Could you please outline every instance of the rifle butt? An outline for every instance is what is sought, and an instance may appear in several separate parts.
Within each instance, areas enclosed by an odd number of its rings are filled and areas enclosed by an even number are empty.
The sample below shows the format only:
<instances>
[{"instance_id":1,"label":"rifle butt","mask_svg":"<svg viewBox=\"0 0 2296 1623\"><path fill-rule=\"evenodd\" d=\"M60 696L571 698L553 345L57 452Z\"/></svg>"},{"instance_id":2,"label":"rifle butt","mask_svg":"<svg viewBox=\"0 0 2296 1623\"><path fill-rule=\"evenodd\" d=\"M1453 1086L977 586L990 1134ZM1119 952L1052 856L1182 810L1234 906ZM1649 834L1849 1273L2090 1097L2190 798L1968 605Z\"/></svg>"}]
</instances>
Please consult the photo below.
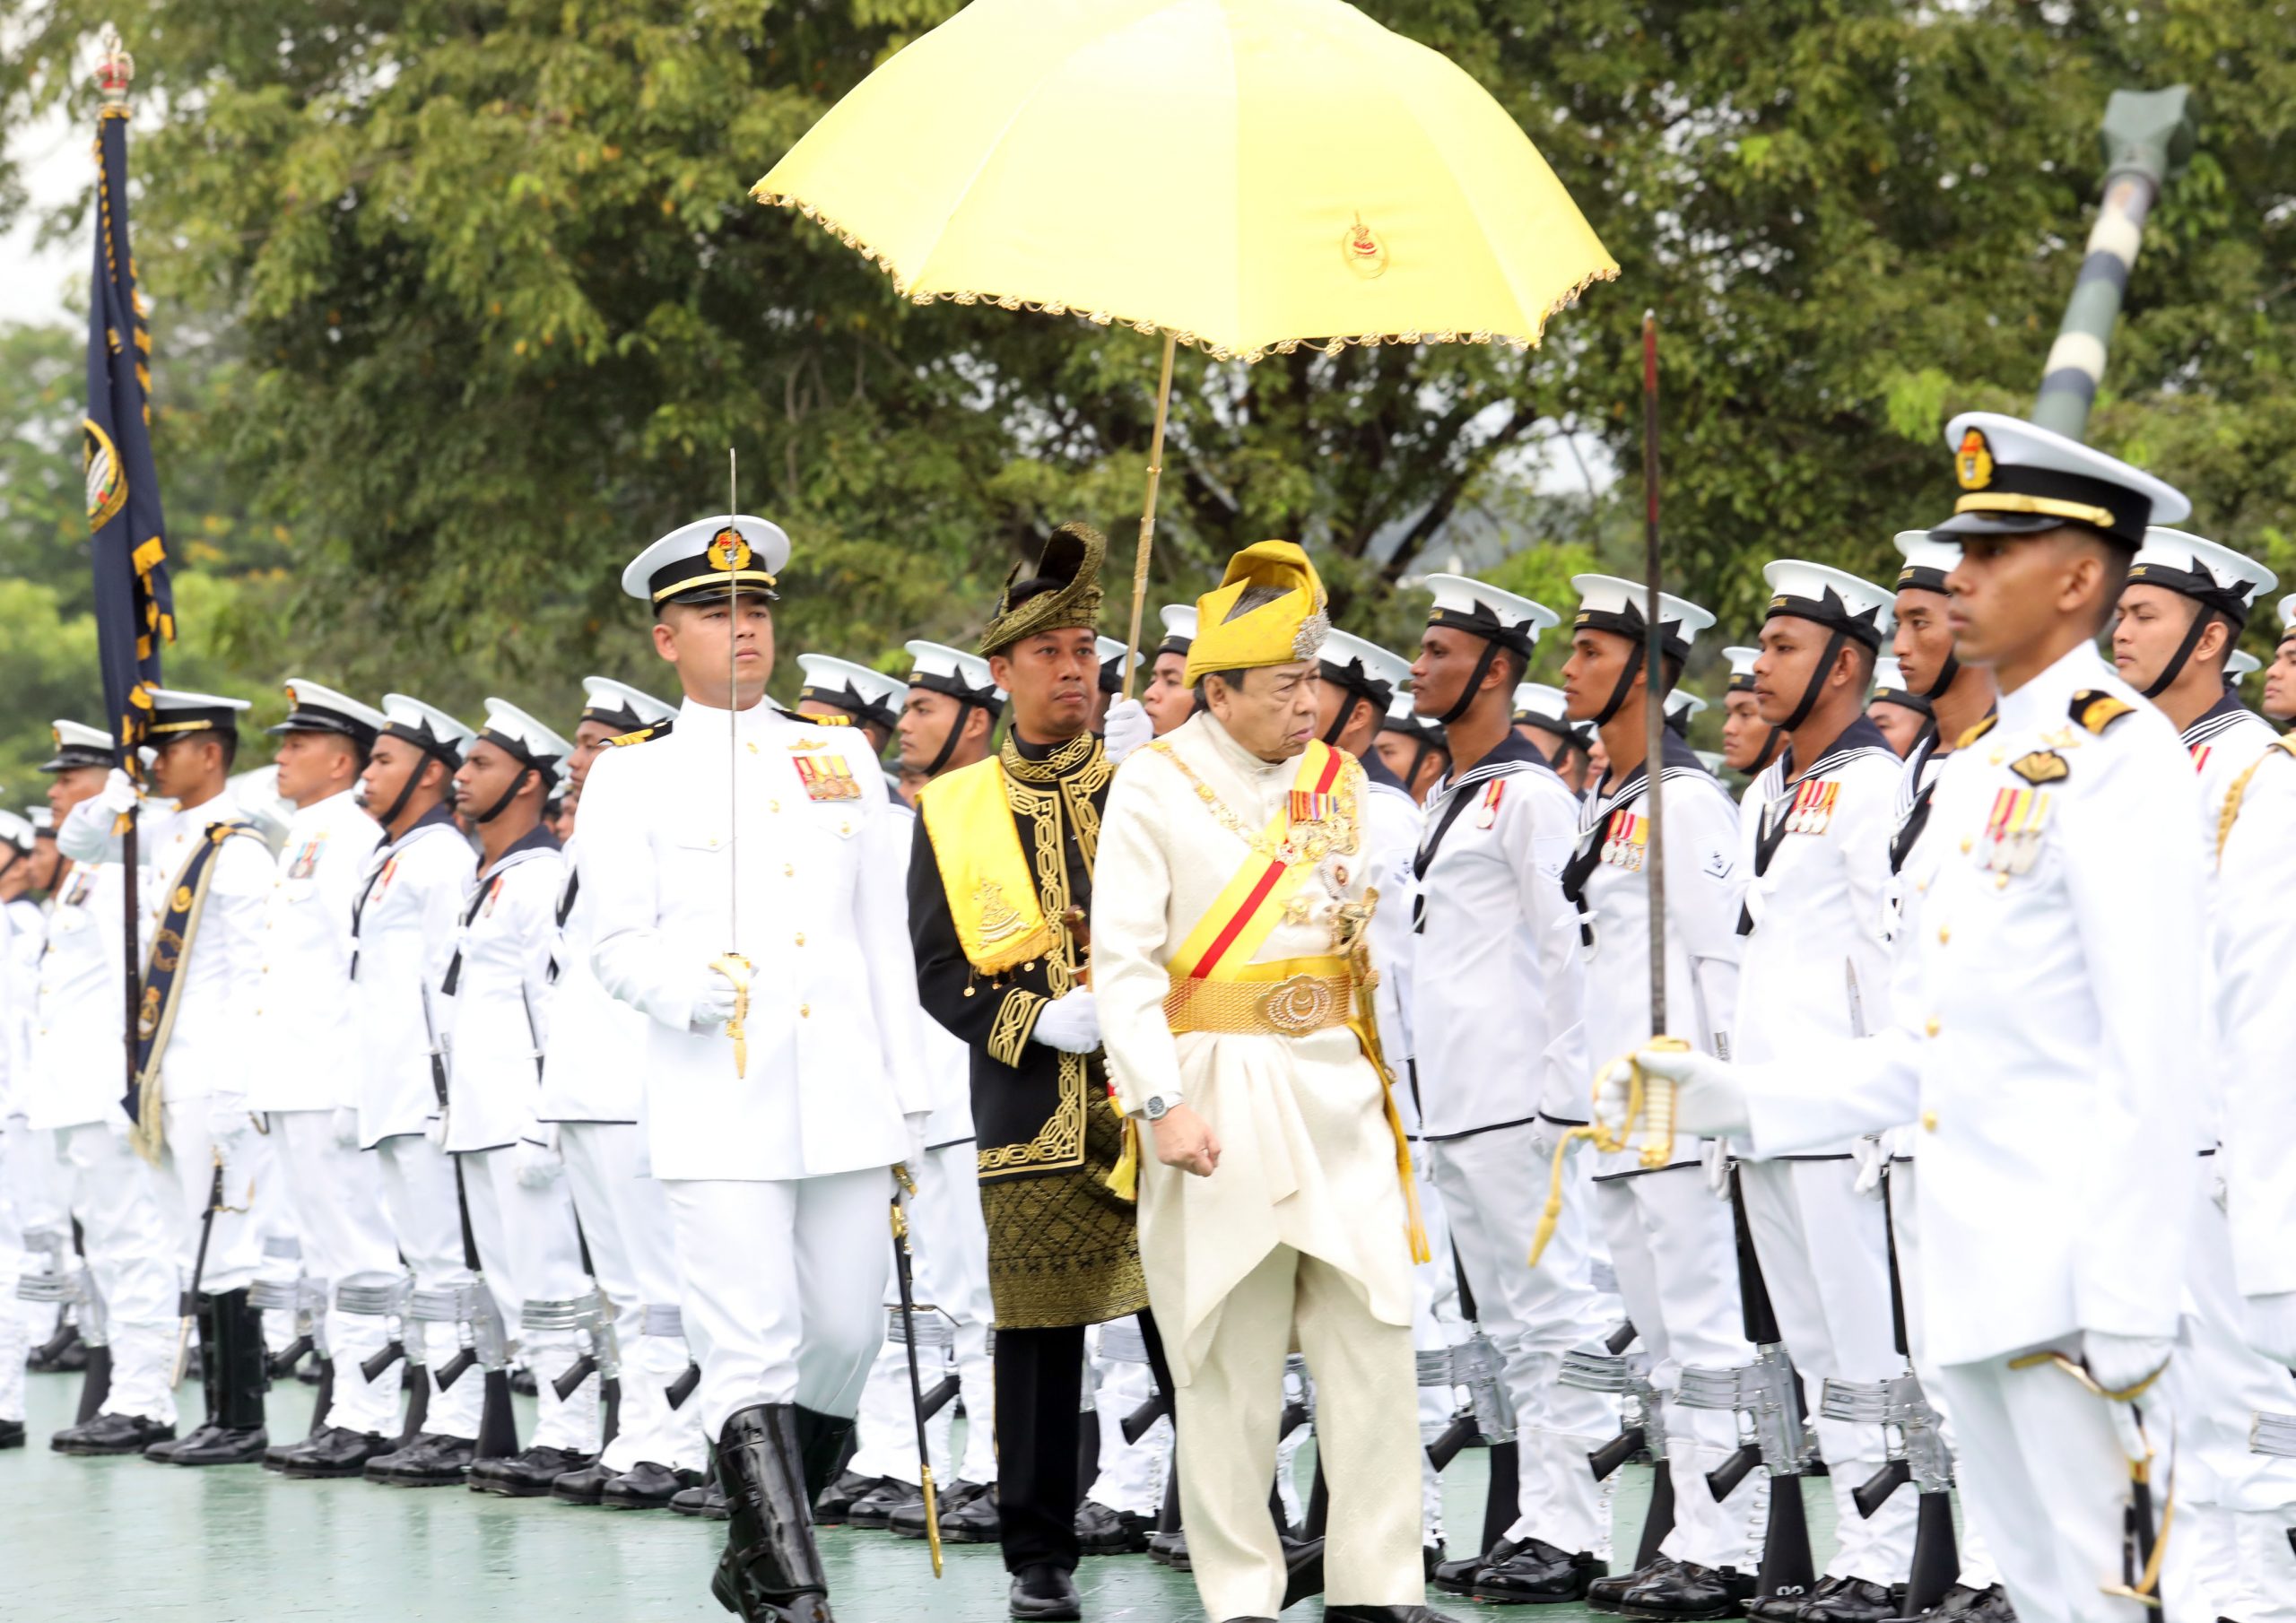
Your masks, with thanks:
<instances>
[{"instance_id":1,"label":"rifle butt","mask_svg":"<svg viewBox=\"0 0 2296 1623\"><path fill-rule=\"evenodd\" d=\"M484 1385L479 1431L474 1453L474 1459L506 1458L519 1452L508 1367L499 1367L483 1372Z\"/></svg>"}]
</instances>

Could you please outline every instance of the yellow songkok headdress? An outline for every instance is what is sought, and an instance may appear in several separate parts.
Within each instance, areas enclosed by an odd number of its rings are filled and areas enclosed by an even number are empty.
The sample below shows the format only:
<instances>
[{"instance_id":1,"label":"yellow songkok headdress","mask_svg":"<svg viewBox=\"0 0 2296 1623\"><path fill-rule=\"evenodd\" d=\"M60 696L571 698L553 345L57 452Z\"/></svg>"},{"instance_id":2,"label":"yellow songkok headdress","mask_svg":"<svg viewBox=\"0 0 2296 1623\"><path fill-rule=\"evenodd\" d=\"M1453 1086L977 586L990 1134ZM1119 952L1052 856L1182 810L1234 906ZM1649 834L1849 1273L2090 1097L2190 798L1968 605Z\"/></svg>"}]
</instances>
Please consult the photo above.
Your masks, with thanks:
<instances>
[{"instance_id":1,"label":"yellow songkok headdress","mask_svg":"<svg viewBox=\"0 0 2296 1623\"><path fill-rule=\"evenodd\" d=\"M1210 673L1280 665L1315 658L1330 627L1324 586L1304 551L1292 541L1270 540L1242 550L1231 558L1221 587L1197 600L1197 634L1188 650L1184 681L1193 684Z\"/></svg>"}]
</instances>

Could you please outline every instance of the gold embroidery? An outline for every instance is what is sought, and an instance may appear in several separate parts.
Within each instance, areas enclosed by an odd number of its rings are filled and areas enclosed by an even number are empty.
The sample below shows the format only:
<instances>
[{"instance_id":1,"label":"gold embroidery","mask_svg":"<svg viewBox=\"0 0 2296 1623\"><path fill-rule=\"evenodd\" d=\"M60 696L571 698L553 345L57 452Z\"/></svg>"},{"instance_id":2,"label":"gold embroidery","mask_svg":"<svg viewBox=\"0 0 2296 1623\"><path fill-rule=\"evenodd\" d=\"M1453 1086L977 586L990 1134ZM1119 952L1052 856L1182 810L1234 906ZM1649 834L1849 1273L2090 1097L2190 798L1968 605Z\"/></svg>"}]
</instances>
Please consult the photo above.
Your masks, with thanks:
<instances>
[{"instance_id":1,"label":"gold embroidery","mask_svg":"<svg viewBox=\"0 0 2296 1623\"><path fill-rule=\"evenodd\" d=\"M980 910L979 929L983 942L1000 942L1024 926L1024 920L1019 912L1004 896L1001 886L992 880L983 880L976 889L974 898Z\"/></svg>"},{"instance_id":2,"label":"gold embroidery","mask_svg":"<svg viewBox=\"0 0 2296 1623\"><path fill-rule=\"evenodd\" d=\"M1001 1002L992 1028L985 1045L987 1054L998 1062L1017 1069L1037 1018L1047 1000L1023 989L1014 989Z\"/></svg>"}]
</instances>

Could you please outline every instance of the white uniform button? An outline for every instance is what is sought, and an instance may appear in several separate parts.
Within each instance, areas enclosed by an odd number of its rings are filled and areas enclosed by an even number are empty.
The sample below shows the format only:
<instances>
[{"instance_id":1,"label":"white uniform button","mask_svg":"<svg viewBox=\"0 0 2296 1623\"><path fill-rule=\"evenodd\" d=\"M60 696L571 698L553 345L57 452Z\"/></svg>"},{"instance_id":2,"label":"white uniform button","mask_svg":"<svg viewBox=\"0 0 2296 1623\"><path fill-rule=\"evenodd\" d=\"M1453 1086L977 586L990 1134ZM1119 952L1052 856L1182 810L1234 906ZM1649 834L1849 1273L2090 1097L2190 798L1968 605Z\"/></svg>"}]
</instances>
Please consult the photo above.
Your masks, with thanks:
<instances>
[{"instance_id":1,"label":"white uniform button","mask_svg":"<svg viewBox=\"0 0 2296 1623\"><path fill-rule=\"evenodd\" d=\"M801 949L804 945L805 940L804 934L801 932L795 935L795 944Z\"/></svg>"},{"instance_id":2,"label":"white uniform button","mask_svg":"<svg viewBox=\"0 0 2296 1623\"><path fill-rule=\"evenodd\" d=\"M801 1018L809 1018L810 1011L809 1003L801 1003L799 1011Z\"/></svg>"}]
</instances>

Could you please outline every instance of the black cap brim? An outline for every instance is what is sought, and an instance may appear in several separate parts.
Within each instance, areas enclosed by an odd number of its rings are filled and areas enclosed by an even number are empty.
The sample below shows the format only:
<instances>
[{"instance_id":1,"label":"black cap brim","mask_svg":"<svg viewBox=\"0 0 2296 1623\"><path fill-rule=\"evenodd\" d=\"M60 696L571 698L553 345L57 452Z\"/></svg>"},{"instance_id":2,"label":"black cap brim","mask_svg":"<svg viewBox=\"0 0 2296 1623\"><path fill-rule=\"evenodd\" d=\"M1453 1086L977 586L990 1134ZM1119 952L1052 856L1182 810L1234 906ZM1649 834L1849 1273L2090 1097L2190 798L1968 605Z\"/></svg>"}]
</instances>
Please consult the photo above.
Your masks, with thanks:
<instances>
[{"instance_id":1,"label":"black cap brim","mask_svg":"<svg viewBox=\"0 0 2296 1623\"><path fill-rule=\"evenodd\" d=\"M2134 552L2136 545L2096 526L2077 520L2048 515L1973 511L1955 514L1929 530L1933 537L1956 542L1969 536L2014 537L2034 535L2064 527L2076 527Z\"/></svg>"}]
</instances>

